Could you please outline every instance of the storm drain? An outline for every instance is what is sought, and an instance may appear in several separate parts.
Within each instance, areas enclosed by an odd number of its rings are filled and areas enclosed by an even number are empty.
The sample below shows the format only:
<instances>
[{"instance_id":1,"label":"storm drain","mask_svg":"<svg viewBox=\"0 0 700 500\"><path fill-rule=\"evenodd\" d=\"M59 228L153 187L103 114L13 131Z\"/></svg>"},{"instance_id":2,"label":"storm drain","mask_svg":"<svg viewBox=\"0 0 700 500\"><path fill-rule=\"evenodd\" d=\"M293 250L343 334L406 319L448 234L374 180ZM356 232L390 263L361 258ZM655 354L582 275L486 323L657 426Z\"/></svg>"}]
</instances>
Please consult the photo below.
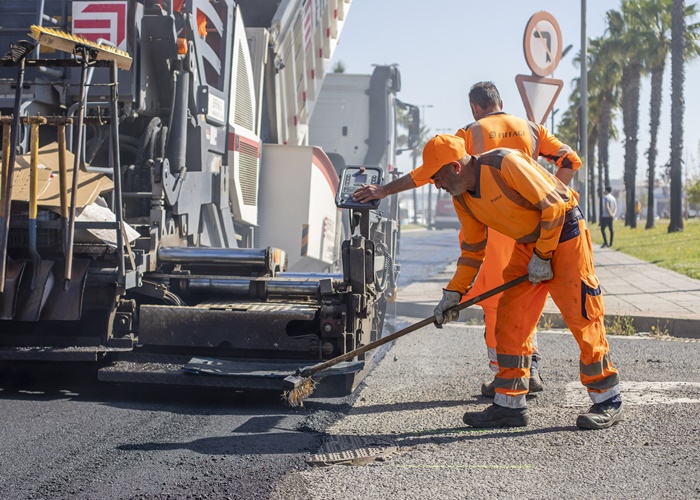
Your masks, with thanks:
<instances>
[{"instance_id":1,"label":"storm drain","mask_svg":"<svg viewBox=\"0 0 700 500\"><path fill-rule=\"evenodd\" d=\"M376 461L384 461L404 450L391 441L375 437L345 436L333 436L319 449L319 453L311 455L306 461L309 465L316 466L341 465L363 465Z\"/></svg>"}]
</instances>

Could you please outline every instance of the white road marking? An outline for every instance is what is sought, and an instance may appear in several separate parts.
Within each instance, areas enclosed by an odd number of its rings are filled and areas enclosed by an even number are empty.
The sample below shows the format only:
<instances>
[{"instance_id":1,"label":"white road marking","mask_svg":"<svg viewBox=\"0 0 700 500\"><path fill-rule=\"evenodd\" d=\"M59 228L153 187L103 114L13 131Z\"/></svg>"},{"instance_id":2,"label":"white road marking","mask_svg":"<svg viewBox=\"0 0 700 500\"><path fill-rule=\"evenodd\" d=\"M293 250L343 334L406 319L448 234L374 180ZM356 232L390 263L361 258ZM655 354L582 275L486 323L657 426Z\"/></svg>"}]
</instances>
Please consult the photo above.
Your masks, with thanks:
<instances>
[{"instance_id":1,"label":"white road marking","mask_svg":"<svg viewBox=\"0 0 700 500\"><path fill-rule=\"evenodd\" d=\"M700 383L694 382L628 382L624 381L620 383L624 405L675 404L700 403ZM579 382L572 382L566 385L564 407L584 407L591 404L590 400L584 387Z\"/></svg>"}]
</instances>

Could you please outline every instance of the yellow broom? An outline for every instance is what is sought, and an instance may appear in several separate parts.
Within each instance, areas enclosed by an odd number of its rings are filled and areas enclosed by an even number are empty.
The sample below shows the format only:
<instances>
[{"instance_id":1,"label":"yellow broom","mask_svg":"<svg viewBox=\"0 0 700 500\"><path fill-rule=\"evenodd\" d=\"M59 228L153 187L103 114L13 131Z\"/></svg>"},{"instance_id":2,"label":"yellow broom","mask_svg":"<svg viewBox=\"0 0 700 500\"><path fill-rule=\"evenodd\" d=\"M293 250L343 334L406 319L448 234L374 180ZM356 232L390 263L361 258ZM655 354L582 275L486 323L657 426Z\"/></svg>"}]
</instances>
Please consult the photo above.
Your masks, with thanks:
<instances>
[{"instance_id":1,"label":"yellow broom","mask_svg":"<svg viewBox=\"0 0 700 500\"><path fill-rule=\"evenodd\" d=\"M132 63L132 59L127 52L115 48L105 44L99 44L79 36L77 36L55 29L36 25L32 25L29 35L36 40L39 44L73 54L76 46L83 46L94 50L93 60L115 60L118 68L124 70L129 70Z\"/></svg>"}]
</instances>

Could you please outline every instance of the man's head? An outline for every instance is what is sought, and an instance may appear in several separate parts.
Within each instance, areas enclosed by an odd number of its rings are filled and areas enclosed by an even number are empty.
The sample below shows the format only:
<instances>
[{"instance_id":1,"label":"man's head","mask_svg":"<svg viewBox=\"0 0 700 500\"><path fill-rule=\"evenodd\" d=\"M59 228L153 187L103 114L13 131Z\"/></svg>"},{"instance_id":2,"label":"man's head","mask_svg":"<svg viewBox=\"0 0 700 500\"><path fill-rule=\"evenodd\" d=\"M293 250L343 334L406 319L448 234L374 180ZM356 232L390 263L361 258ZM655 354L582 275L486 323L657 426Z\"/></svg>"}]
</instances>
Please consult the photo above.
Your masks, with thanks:
<instances>
[{"instance_id":1,"label":"man's head","mask_svg":"<svg viewBox=\"0 0 700 500\"><path fill-rule=\"evenodd\" d=\"M453 135L443 134L436 136L427 142L423 150L423 164L412 172L415 181L425 181L429 180L435 184L438 189L444 189L453 196L460 194L466 190L469 185L464 175L464 168L472 158L466 152L463 140Z\"/></svg>"},{"instance_id":2,"label":"man's head","mask_svg":"<svg viewBox=\"0 0 700 500\"><path fill-rule=\"evenodd\" d=\"M611 186L607 185L606 185L604 189L604 193L607 194L611 193Z\"/></svg>"},{"instance_id":3,"label":"man's head","mask_svg":"<svg viewBox=\"0 0 700 500\"><path fill-rule=\"evenodd\" d=\"M498 90L493 82L487 81L474 84L469 91L469 97L470 105L474 119L479 120L489 113L501 111L502 107L502 102Z\"/></svg>"}]
</instances>

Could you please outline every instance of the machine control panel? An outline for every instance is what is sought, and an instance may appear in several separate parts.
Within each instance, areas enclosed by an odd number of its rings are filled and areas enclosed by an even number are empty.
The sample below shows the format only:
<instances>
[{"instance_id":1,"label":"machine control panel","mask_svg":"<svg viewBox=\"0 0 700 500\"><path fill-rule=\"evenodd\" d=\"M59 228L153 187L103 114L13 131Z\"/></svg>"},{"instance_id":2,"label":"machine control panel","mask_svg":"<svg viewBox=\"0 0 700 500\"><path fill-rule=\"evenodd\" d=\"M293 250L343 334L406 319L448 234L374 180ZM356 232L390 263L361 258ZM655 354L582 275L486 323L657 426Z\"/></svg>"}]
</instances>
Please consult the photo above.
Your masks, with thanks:
<instances>
[{"instance_id":1,"label":"machine control panel","mask_svg":"<svg viewBox=\"0 0 700 500\"><path fill-rule=\"evenodd\" d=\"M340 208L345 208L356 209L363 208L376 209L379 205L381 200L374 200L364 203L353 201L352 194L363 185L376 184L382 184L383 180L383 170L379 167L347 166L341 171L340 180L340 184L336 196L336 205Z\"/></svg>"}]
</instances>

